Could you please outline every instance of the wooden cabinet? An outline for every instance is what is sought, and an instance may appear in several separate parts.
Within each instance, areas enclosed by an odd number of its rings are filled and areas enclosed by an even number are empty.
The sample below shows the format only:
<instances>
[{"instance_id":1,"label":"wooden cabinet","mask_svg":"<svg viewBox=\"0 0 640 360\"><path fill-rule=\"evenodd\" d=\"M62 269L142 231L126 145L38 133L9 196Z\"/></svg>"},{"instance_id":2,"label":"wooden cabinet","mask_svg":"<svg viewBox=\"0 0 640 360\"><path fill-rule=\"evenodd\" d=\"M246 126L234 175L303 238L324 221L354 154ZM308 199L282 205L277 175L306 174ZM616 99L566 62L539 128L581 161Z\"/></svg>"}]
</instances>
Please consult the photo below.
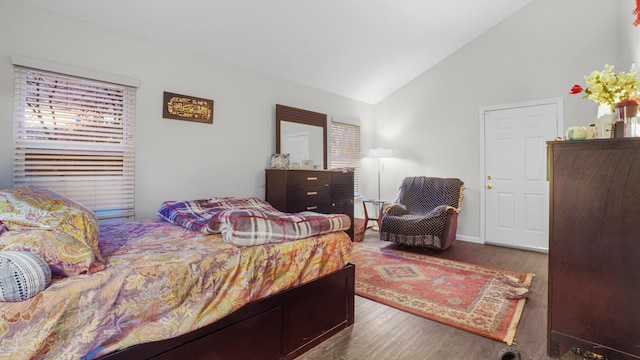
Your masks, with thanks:
<instances>
[{"instance_id":1,"label":"wooden cabinet","mask_svg":"<svg viewBox=\"0 0 640 360\"><path fill-rule=\"evenodd\" d=\"M280 211L287 212L313 211L321 213L337 213L346 214L350 217L352 225L347 232L353 241L354 191L354 173L350 171L326 170L290 170L268 169L266 173L266 201Z\"/></svg>"},{"instance_id":2,"label":"wooden cabinet","mask_svg":"<svg viewBox=\"0 0 640 360\"><path fill-rule=\"evenodd\" d=\"M640 359L640 233L640 139L623 138L579 141L549 142L550 214L548 313L548 353L552 356L559 356L574 346L613 359Z\"/></svg>"}]
</instances>

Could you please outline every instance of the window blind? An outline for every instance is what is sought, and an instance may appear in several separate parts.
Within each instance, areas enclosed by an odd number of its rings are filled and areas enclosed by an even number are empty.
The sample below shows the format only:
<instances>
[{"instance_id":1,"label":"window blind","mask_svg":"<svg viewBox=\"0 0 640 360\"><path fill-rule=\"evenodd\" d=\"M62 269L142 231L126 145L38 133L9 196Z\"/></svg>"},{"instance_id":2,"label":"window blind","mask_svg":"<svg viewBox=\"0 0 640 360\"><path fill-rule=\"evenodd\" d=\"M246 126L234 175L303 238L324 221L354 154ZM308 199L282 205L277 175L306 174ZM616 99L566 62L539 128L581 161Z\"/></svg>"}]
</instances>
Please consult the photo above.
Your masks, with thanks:
<instances>
[{"instance_id":1,"label":"window blind","mask_svg":"<svg viewBox=\"0 0 640 360\"><path fill-rule=\"evenodd\" d=\"M360 196L360 180L361 176L360 153L360 126L336 121L331 121L331 168L354 168L354 196Z\"/></svg>"},{"instance_id":2,"label":"window blind","mask_svg":"<svg viewBox=\"0 0 640 360\"><path fill-rule=\"evenodd\" d=\"M133 220L134 214L134 145L136 88L20 66L15 66L14 133L14 151L13 186L35 185L51 189L90 208L102 222Z\"/></svg>"}]
</instances>

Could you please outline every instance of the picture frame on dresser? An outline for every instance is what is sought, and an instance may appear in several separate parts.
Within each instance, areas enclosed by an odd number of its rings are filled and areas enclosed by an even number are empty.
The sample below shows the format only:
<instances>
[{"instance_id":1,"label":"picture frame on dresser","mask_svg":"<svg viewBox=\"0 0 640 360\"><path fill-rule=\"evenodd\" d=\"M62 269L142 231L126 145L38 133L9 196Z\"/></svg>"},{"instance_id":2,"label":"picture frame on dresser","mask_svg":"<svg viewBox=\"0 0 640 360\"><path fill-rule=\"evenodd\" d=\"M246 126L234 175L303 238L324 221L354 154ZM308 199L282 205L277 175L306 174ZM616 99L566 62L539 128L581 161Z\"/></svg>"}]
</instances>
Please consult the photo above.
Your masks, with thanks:
<instances>
[{"instance_id":1,"label":"picture frame on dresser","mask_svg":"<svg viewBox=\"0 0 640 360\"><path fill-rule=\"evenodd\" d=\"M270 165L272 169L289 169L290 167L290 154L286 153L284 154L272 154L271 156L271 160Z\"/></svg>"}]
</instances>

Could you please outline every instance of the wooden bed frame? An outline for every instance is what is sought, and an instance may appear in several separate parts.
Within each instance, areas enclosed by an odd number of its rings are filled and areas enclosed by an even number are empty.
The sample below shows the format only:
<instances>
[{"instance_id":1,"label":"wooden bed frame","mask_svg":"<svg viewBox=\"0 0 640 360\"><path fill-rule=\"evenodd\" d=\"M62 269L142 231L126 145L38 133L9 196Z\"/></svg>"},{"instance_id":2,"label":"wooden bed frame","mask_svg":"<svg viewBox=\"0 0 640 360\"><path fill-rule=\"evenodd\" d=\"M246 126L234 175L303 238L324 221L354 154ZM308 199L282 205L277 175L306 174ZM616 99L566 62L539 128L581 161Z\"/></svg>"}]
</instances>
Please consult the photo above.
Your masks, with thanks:
<instances>
[{"instance_id":1,"label":"wooden bed frame","mask_svg":"<svg viewBox=\"0 0 640 360\"><path fill-rule=\"evenodd\" d=\"M342 269L303 285L289 289L260 300L248 304L222 319L205 327L172 339L137 345L108 354L99 359L117 360L135 359L293 359L354 323L355 267L352 263Z\"/></svg>"}]
</instances>

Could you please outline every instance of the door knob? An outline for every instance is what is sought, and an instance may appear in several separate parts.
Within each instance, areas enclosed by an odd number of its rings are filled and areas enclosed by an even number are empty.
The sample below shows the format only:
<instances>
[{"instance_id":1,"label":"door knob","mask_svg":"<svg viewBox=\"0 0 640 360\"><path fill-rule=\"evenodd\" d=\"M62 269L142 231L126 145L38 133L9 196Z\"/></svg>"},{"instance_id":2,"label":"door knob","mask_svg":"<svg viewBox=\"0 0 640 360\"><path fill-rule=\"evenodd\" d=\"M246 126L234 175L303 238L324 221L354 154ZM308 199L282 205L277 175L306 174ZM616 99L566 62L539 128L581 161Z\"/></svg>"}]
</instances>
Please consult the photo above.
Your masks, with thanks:
<instances>
[{"instance_id":1,"label":"door knob","mask_svg":"<svg viewBox=\"0 0 640 360\"><path fill-rule=\"evenodd\" d=\"M487 184L487 189L492 189L492 184L490 183Z\"/></svg>"}]
</instances>

